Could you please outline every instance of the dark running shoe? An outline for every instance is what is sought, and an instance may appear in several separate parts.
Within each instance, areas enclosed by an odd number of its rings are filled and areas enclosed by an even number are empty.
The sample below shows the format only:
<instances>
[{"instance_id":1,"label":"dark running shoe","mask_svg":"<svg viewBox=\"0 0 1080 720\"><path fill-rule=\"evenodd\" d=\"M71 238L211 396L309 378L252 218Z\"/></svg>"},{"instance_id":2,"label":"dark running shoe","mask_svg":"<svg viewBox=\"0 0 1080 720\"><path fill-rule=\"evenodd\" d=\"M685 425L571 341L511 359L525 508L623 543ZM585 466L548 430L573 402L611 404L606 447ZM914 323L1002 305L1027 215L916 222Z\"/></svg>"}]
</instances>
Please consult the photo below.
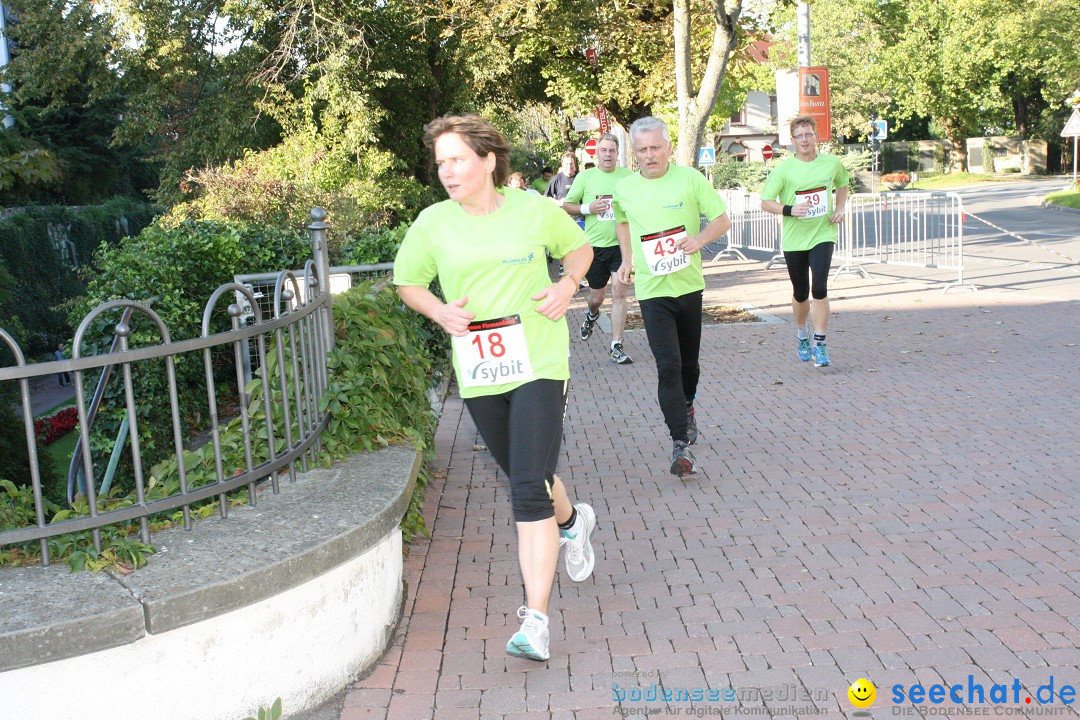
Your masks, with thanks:
<instances>
[{"instance_id":1,"label":"dark running shoe","mask_svg":"<svg viewBox=\"0 0 1080 720\"><path fill-rule=\"evenodd\" d=\"M681 478L685 476L695 474L696 470L694 458L688 447L688 442L676 440L674 444L670 469L671 474L675 475Z\"/></svg>"},{"instance_id":2,"label":"dark running shoe","mask_svg":"<svg viewBox=\"0 0 1080 720\"><path fill-rule=\"evenodd\" d=\"M609 355L612 361L616 364L633 364L632 358L623 351L622 343L615 343L610 351Z\"/></svg>"},{"instance_id":3,"label":"dark running shoe","mask_svg":"<svg viewBox=\"0 0 1080 720\"><path fill-rule=\"evenodd\" d=\"M580 338L583 340L587 340L591 335L595 324L599 318L599 312L597 315L593 316L587 311L586 315L579 332Z\"/></svg>"}]
</instances>

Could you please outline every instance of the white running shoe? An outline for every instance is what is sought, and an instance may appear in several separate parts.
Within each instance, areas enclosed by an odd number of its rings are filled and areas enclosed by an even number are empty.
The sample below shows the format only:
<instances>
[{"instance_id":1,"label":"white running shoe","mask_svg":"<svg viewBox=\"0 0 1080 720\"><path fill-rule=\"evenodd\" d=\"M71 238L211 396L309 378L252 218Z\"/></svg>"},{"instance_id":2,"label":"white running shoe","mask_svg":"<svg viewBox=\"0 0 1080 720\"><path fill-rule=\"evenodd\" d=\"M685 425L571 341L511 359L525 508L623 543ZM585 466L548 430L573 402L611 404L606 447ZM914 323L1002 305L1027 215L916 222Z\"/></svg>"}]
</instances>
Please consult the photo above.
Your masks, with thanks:
<instances>
[{"instance_id":1,"label":"white running shoe","mask_svg":"<svg viewBox=\"0 0 1080 720\"><path fill-rule=\"evenodd\" d=\"M509 655L540 661L549 660L549 639L548 618L539 612L523 606L517 610L517 616L523 620L520 628L507 643L506 650Z\"/></svg>"},{"instance_id":2,"label":"white running shoe","mask_svg":"<svg viewBox=\"0 0 1080 720\"><path fill-rule=\"evenodd\" d=\"M575 582L583 582L592 574L595 563L595 557L590 538L596 523L595 514L591 506L585 503L579 503L574 506L578 514L574 526L568 530L560 530L560 545L566 545L565 564L568 576Z\"/></svg>"}]
</instances>

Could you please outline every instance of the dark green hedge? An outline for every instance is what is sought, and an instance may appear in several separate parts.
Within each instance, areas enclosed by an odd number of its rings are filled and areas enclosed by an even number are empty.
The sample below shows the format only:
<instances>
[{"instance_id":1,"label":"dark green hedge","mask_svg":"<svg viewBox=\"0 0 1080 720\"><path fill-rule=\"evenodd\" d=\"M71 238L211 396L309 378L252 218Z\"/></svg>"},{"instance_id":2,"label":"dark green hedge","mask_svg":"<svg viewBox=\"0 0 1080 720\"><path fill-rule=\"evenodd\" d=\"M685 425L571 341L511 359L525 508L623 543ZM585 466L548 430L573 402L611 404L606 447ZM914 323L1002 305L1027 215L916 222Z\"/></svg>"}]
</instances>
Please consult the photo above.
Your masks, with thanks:
<instances>
[{"instance_id":1,"label":"dark green hedge","mask_svg":"<svg viewBox=\"0 0 1080 720\"><path fill-rule=\"evenodd\" d=\"M58 206L37 206L25 208L0 220L0 264L12 278L10 292L0 294L0 325L17 337L25 353L31 355L53 350L57 342L70 340L72 332L67 323L65 303L85 292L85 281L94 274L93 258L99 247L116 242L126 235L136 235L150 223L156 211L153 206L118 197L104 205L73 208ZM61 229L74 245L80 268L72 267L55 245L49 231L50 226Z\"/></svg>"}]
</instances>

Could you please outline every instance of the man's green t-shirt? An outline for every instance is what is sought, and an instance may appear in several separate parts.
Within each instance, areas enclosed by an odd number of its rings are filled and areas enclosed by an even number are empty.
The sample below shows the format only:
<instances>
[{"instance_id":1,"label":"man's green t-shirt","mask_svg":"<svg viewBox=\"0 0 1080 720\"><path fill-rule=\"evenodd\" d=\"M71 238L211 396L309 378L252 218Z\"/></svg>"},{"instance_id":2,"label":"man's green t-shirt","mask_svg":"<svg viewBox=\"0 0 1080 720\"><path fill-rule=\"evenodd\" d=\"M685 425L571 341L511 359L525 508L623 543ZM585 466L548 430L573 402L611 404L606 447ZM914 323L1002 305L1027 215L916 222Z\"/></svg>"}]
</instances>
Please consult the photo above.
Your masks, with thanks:
<instances>
[{"instance_id":1,"label":"man's green t-shirt","mask_svg":"<svg viewBox=\"0 0 1080 720\"><path fill-rule=\"evenodd\" d=\"M610 172L605 172L598 168L590 168L577 174L570 189L567 194L565 200L577 204L589 204L595 199L603 197L612 198L616 183L622 178L632 174L630 170L616 167ZM610 210L604 214L585 214L585 230L591 245L597 248L618 246L614 213Z\"/></svg>"},{"instance_id":2,"label":"man's green t-shirt","mask_svg":"<svg viewBox=\"0 0 1080 720\"><path fill-rule=\"evenodd\" d=\"M823 242L836 242L838 229L828 221L834 210L834 191L847 185L850 175L836 156L819 152L813 161L807 162L793 156L780 163L770 174L760 194L762 200L777 200L783 204L810 203L811 215L804 217L783 216L782 251L806 251Z\"/></svg>"},{"instance_id":3,"label":"man's green t-shirt","mask_svg":"<svg viewBox=\"0 0 1080 720\"><path fill-rule=\"evenodd\" d=\"M664 175L655 179L647 179L635 172L616 183L614 195L615 218L617 222L628 222L635 270L635 297L639 300L661 297L676 297L704 289L701 252L687 256L675 247L682 235L697 235L701 227L700 218L703 214L710 222L727 211L727 207L705 177L695 169L671 164Z\"/></svg>"},{"instance_id":4,"label":"man's green t-shirt","mask_svg":"<svg viewBox=\"0 0 1080 720\"><path fill-rule=\"evenodd\" d=\"M546 251L559 258L587 243L587 237L564 211L542 196L511 188L499 188L506 201L494 212L480 217L467 214L456 201L446 200L426 208L409 228L394 261L394 285L427 287L437 276L447 302L467 297L465 309L475 314L468 337L453 339L454 365L462 398L504 393L533 379L569 379L569 336L566 318L553 322L534 310L540 303L530 297L549 286ZM501 377L519 377L523 366L528 378L496 383Z\"/></svg>"},{"instance_id":5,"label":"man's green t-shirt","mask_svg":"<svg viewBox=\"0 0 1080 720\"><path fill-rule=\"evenodd\" d=\"M531 187L539 193L543 195L546 191L549 181L545 180L541 177L536 179L531 183Z\"/></svg>"}]
</instances>

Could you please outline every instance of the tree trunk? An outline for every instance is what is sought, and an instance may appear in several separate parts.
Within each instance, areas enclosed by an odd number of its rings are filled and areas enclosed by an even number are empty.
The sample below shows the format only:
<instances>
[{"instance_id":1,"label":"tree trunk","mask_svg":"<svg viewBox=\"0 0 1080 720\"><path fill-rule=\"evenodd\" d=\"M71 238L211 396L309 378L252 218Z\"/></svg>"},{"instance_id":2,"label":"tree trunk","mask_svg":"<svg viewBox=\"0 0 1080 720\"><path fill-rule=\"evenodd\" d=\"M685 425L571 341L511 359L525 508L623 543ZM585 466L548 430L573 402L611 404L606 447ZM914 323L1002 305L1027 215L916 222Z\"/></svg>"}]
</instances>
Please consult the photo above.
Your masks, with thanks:
<instances>
[{"instance_id":1,"label":"tree trunk","mask_svg":"<svg viewBox=\"0 0 1080 720\"><path fill-rule=\"evenodd\" d=\"M946 137L952 146L949 156L948 172L955 172L966 171L968 168L968 160L966 148L966 139L965 135L959 128L959 124L946 120L940 120L941 124L945 131ZM984 155L987 150L984 146Z\"/></svg>"},{"instance_id":2,"label":"tree trunk","mask_svg":"<svg viewBox=\"0 0 1080 720\"><path fill-rule=\"evenodd\" d=\"M714 9L715 28L705 69L696 94L691 59L691 12L689 0L674 0L674 25L675 65L678 111L678 142L676 150L676 163L682 165L695 166L704 131L717 99L731 51L735 48L737 22L742 10L742 0L715 0Z\"/></svg>"}]
</instances>

